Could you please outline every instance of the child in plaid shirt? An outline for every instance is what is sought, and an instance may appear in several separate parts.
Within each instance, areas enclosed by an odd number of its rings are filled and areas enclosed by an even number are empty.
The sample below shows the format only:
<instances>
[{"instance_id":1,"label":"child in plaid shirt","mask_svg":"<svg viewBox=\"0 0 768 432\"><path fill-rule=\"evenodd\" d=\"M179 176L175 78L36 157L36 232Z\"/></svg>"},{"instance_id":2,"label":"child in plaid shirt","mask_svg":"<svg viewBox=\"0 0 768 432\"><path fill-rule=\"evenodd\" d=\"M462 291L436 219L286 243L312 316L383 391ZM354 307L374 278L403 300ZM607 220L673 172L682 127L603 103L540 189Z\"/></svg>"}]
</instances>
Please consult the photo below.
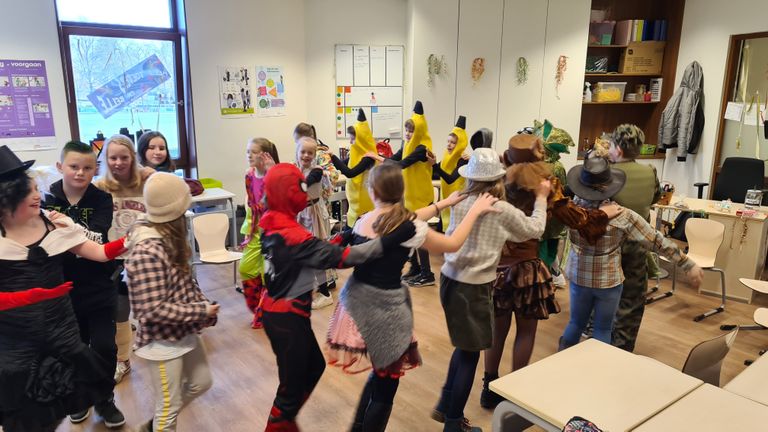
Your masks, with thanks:
<instances>
[{"instance_id":1,"label":"child in plaid shirt","mask_svg":"<svg viewBox=\"0 0 768 432\"><path fill-rule=\"evenodd\" d=\"M577 344L590 316L594 315L593 338L610 344L612 340L612 328L622 291L624 278L621 265L621 247L625 240L632 240L648 246L655 245L660 254L668 258L688 273L692 285L697 288L703 277L702 270L672 242L654 229L645 219L630 209L626 209L617 216L609 221L606 234L594 244L590 243L577 231L570 229L569 233L572 244L566 270L570 285L571 318L560 341L560 350ZM624 172L610 167L606 158L592 157L588 154L585 158L583 166L577 166L568 171L568 185L577 196L573 201L583 208L596 208L602 202L611 198L623 188L626 178Z\"/></svg>"},{"instance_id":2,"label":"child in plaid shirt","mask_svg":"<svg viewBox=\"0 0 768 432\"><path fill-rule=\"evenodd\" d=\"M193 276L189 261L191 249L187 240L187 229L184 214L192 201L189 189L184 180L170 173L157 173L148 179L143 194L147 211L147 220L134 228L130 234L131 242L135 245L125 265L132 311L139 324L135 346L137 356L148 360L152 384L156 397L154 418L142 427L140 431L175 431L177 417L183 406L209 389L212 381L204 347L199 334L202 329L216 323L219 306L205 297Z\"/></svg>"}]
</instances>

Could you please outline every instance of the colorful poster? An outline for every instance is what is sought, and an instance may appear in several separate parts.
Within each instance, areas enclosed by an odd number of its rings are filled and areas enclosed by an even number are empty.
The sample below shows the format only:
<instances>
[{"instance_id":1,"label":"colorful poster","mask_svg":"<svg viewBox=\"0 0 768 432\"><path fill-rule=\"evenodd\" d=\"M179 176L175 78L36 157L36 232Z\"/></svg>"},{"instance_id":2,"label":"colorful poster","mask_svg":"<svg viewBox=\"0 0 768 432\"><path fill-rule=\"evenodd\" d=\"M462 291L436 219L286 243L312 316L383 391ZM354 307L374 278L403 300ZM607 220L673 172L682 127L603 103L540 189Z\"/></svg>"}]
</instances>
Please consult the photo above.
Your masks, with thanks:
<instances>
[{"instance_id":1,"label":"colorful poster","mask_svg":"<svg viewBox=\"0 0 768 432\"><path fill-rule=\"evenodd\" d=\"M222 116L229 117L240 117L244 115L250 115L254 114L254 109L252 103L251 71L245 66L230 67L218 67L218 72L220 104L220 112Z\"/></svg>"},{"instance_id":2,"label":"colorful poster","mask_svg":"<svg viewBox=\"0 0 768 432\"><path fill-rule=\"evenodd\" d=\"M12 60L0 59L0 139L32 139L24 149L29 150L52 148L55 144L55 139L39 139L38 137L55 137L50 97L45 62L41 60ZM10 142L0 142L5 144Z\"/></svg>"},{"instance_id":3,"label":"colorful poster","mask_svg":"<svg viewBox=\"0 0 768 432\"><path fill-rule=\"evenodd\" d=\"M259 117L270 117L285 116L285 90L284 77L281 67L273 67L257 66L258 113Z\"/></svg>"},{"instance_id":4,"label":"colorful poster","mask_svg":"<svg viewBox=\"0 0 768 432\"><path fill-rule=\"evenodd\" d=\"M105 119L119 111L144 95L170 78L170 74L157 56L153 55L122 73L91 93L87 97Z\"/></svg>"}]
</instances>

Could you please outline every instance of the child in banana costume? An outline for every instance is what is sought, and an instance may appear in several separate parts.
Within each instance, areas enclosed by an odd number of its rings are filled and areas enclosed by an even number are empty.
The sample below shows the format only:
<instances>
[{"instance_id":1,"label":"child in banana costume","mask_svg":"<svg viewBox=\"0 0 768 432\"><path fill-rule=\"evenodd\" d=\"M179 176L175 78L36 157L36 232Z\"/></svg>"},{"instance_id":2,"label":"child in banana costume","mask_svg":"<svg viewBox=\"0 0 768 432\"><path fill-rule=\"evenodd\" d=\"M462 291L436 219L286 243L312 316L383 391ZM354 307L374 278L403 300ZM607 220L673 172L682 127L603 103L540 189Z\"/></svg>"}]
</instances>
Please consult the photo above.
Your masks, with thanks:
<instances>
[{"instance_id":1,"label":"child in banana costume","mask_svg":"<svg viewBox=\"0 0 768 432\"><path fill-rule=\"evenodd\" d=\"M468 139L465 128L466 126L466 118L460 115L455 125L448 137L446 151L441 162L433 165L433 177L439 178L441 185L440 191L442 200L452 193L463 189L465 184L465 179L459 175L458 168L466 164L468 157L464 154L468 144ZM441 226L445 229L447 228L450 220L450 207L441 211Z\"/></svg>"},{"instance_id":2,"label":"child in banana costume","mask_svg":"<svg viewBox=\"0 0 768 432\"><path fill-rule=\"evenodd\" d=\"M369 195L366 183L369 168L373 168L375 160L365 154L376 153L376 147L372 132L362 109L360 108L356 124L348 129L351 144L348 165L341 160L335 155L331 156L332 164L347 177L346 191L349 207L347 214L347 225L352 227L359 216L373 209L373 204Z\"/></svg>"}]
</instances>

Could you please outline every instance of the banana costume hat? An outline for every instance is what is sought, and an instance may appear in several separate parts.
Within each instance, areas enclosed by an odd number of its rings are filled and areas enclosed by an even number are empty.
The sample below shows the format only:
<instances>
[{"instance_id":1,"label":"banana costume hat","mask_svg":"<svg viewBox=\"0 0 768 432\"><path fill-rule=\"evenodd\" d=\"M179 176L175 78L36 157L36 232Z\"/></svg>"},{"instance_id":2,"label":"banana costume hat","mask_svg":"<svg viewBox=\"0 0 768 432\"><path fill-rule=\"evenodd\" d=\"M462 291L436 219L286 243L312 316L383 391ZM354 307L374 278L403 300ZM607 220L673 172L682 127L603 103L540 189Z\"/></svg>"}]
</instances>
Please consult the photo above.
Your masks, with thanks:
<instances>
[{"instance_id":1,"label":"banana costume hat","mask_svg":"<svg viewBox=\"0 0 768 432\"><path fill-rule=\"evenodd\" d=\"M405 200L405 207L412 211L425 207L434 201L434 190L431 182L432 172L432 168L428 163L422 162L418 162L403 170L403 174L405 186L404 196ZM424 145L428 151L432 152L432 141L429 135L422 103L418 100L414 107L413 114L411 118L414 124L414 132L410 140L405 144L402 156L405 158L415 151L419 145Z\"/></svg>"},{"instance_id":2,"label":"banana costume hat","mask_svg":"<svg viewBox=\"0 0 768 432\"><path fill-rule=\"evenodd\" d=\"M457 142L454 150L450 153L446 150L439 167L446 173L452 173L456 168L458 163L468 144L467 134L465 130L466 124L466 118L463 116L459 116L455 126L450 133L457 135ZM451 193L464 189L465 181L464 177L460 177L450 185L441 178L441 199L447 198ZM450 214L451 208L449 207L441 211L442 226L447 229L450 219Z\"/></svg>"},{"instance_id":3,"label":"banana costume hat","mask_svg":"<svg viewBox=\"0 0 768 432\"><path fill-rule=\"evenodd\" d=\"M347 224L352 227L356 220L361 215L374 209L373 203L368 193L367 182L368 170L360 175L349 179L346 186L346 194L349 205L347 216ZM376 145L369 125L364 112L361 108L358 113L357 123L353 126L355 133L355 140L350 149L349 165L352 166L358 165L367 152L371 152L376 153Z\"/></svg>"}]
</instances>

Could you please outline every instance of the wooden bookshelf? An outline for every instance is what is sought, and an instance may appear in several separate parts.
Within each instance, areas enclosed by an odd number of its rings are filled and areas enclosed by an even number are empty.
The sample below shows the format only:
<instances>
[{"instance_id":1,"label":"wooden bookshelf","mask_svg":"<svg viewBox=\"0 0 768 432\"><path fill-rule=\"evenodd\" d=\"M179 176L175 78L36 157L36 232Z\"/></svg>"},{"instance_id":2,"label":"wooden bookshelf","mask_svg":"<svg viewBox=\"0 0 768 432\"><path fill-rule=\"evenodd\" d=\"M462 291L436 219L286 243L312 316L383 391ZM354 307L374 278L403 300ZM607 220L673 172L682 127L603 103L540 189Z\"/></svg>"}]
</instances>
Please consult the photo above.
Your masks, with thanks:
<instances>
[{"instance_id":1,"label":"wooden bookshelf","mask_svg":"<svg viewBox=\"0 0 768 432\"><path fill-rule=\"evenodd\" d=\"M604 133L609 133L617 126L624 123L636 124L645 131L646 143L658 142L658 128L662 113L674 91L678 55L685 0L651 0L640 2L632 2L620 0L592 0L591 9L607 10L606 20L620 21L630 19L666 20L668 24L667 37L661 73L657 74L631 73L627 74L613 73L584 73L584 81L591 83L593 92L598 81L612 82L619 78L627 82L625 94L634 92L637 85L644 83L649 90L650 78L663 78L660 102L619 102L609 103L583 102L578 142L580 154L583 151L586 139L590 144ZM598 55L608 57L609 70L616 70L623 51L628 47L623 45L591 45L585 43L588 56ZM642 156L637 159L664 159L664 154ZM611 107L610 109L596 108L599 106Z\"/></svg>"}]
</instances>

